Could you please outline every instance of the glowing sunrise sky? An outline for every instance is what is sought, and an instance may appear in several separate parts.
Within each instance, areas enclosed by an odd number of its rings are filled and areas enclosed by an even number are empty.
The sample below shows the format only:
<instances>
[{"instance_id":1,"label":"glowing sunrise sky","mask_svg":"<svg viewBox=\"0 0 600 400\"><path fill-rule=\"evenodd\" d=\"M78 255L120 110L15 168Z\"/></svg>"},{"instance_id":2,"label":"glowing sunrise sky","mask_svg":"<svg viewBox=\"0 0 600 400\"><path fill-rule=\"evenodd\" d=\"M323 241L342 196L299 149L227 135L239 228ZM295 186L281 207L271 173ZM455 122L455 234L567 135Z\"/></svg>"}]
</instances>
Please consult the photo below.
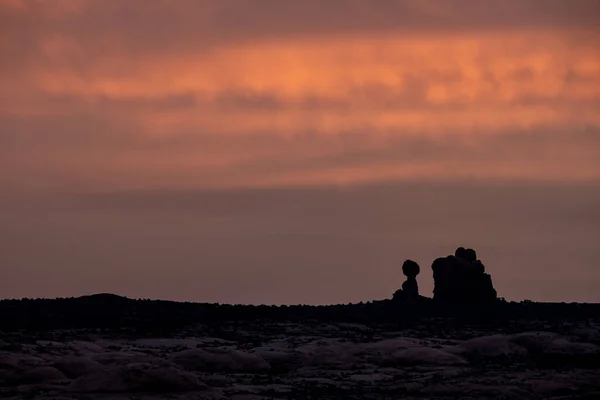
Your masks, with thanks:
<instances>
[{"instance_id":1,"label":"glowing sunrise sky","mask_svg":"<svg viewBox=\"0 0 600 400\"><path fill-rule=\"evenodd\" d=\"M2 0L0 8L2 67L0 80L1 182L4 189L72 188L89 190L165 186L200 187L347 183L383 180L463 177L558 180L595 180L600 178L598 128L600 124L600 34L598 1L449 1L445 0L379 1L151 0L145 1L55 0L50 1ZM474 155L462 158L457 152L468 152Z\"/></svg>"},{"instance_id":2,"label":"glowing sunrise sky","mask_svg":"<svg viewBox=\"0 0 600 400\"><path fill-rule=\"evenodd\" d=\"M430 182L463 182L595 187L600 180L600 2L595 0L11 0L0 0L0 196L40 201L45 196L136 191L287 190ZM36 254L31 232L41 232L34 225L15 240L13 226L30 226L7 210L1 233ZM213 295L210 299L185 295L187 300L253 301L252 296ZM586 238L600 233L597 213L587 217ZM284 291L255 301L305 301L301 294L287 299ZM16 282L6 286L9 296L33 295ZM9 245L4 265L25 262ZM71 292L111 291L70 282ZM342 301L356 300L354 287L337 296ZM587 261L600 255L592 244L585 246ZM425 264L435 257L422 242ZM167 291L145 293L150 296L178 297ZM33 205L23 218L28 219L43 208ZM57 229L65 235L75 235L68 224ZM70 263L69 258L52 259L51 265ZM292 229L281 218L272 215L283 229ZM382 283L359 299L380 292ZM117 289L137 293L131 284ZM43 295L60 295L59 286ZM119 252L108 263L123 259ZM232 231L247 223L242 218ZM590 279L600 283L598 272ZM164 217L174 231L174 221ZM13 266L13 276L23 270ZM334 301L332 295L318 301ZM526 296L518 289L513 296ZM582 207L578 199L571 207ZM443 239L453 246L451 237Z\"/></svg>"}]
</instances>

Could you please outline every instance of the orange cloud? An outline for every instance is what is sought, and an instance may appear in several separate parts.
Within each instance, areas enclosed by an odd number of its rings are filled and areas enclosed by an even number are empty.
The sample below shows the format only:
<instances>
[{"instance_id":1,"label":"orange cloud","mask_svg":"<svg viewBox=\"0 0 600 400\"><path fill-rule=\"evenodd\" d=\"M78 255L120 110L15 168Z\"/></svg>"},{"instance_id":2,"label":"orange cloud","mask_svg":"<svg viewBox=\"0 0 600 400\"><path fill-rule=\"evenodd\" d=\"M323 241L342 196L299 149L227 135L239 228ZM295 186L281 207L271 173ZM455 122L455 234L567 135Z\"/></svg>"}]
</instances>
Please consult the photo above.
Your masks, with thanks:
<instances>
[{"instance_id":1,"label":"orange cloud","mask_svg":"<svg viewBox=\"0 0 600 400\"><path fill-rule=\"evenodd\" d=\"M113 55L83 73L75 73L70 68L39 66L31 72L35 88L47 96L78 98L81 108L105 107L113 119L122 117L122 106L128 107L126 115L145 127L143 132L159 135L175 135L182 130L238 135L266 131L289 135L310 131L328 134L338 134L360 130L376 135L389 133L446 135L496 132L508 129L530 129L542 126L600 126L597 103L600 98L600 49L590 45L571 46L578 33L520 33L516 34L461 35L404 39L396 36L356 37L333 37L316 40L272 41L227 47L201 55L189 54L171 59L147 58L132 61L123 54ZM67 59L85 51L68 39L52 38L44 46L50 58ZM148 110L143 104L188 95L194 105L180 108L165 107ZM26 97L21 105L13 103L12 107L33 113L38 112Z\"/></svg>"},{"instance_id":2,"label":"orange cloud","mask_svg":"<svg viewBox=\"0 0 600 400\"><path fill-rule=\"evenodd\" d=\"M254 40L233 40L207 47L205 38L196 39L183 34L172 51L130 52L127 46L135 46L134 35L120 28L94 36L81 27L82 36L55 29L29 39L36 44L24 55L10 42L5 48L25 60L21 68L9 68L0 80L0 124L4 125L5 165L13 169L42 170L39 180L86 181L113 186L173 184L202 186L310 184L427 178L530 179L597 179L600 174L595 151L600 125L600 33L586 27L563 26L558 29L481 30L415 31L408 34L391 30L363 30L284 36L256 34ZM542 152L529 142L517 157L494 155L494 147L519 145L515 135L525 137L533 132ZM60 20L84 16L91 3L65 1L51 17ZM454 159L436 148L435 143L455 142L451 150L479 152L487 157ZM437 15L450 11L433 1L428 8L419 2L418 13ZM403 146L424 152L424 159L407 159ZM267 173L260 165L279 165L287 159L294 165ZM320 170L314 171L310 164L325 159ZM403 159L394 160L387 152L390 147ZM356 153L354 164L348 156L341 165L339 158ZM414 141L426 140L424 149L414 145ZM110 10L99 9L107 19Z\"/></svg>"}]
</instances>

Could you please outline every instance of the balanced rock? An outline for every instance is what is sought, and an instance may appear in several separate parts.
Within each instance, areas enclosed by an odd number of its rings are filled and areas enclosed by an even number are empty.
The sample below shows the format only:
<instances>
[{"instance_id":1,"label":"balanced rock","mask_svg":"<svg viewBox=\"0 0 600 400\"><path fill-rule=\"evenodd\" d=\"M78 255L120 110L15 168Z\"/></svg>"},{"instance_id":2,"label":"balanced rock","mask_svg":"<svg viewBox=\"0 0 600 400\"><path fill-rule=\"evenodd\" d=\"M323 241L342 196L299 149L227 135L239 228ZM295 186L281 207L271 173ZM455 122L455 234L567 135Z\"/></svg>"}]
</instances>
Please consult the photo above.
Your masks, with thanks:
<instances>
[{"instance_id":1,"label":"balanced rock","mask_svg":"<svg viewBox=\"0 0 600 400\"><path fill-rule=\"evenodd\" d=\"M405 260L402 266L402 270L407 279L402 285L402 289L397 290L394 294L393 297L394 300L406 300L415 299L419 297L419 293L418 286L416 279L417 275L420 273L420 269L419 265L415 262L411 260Z\"/></svg>"}]
</instances>

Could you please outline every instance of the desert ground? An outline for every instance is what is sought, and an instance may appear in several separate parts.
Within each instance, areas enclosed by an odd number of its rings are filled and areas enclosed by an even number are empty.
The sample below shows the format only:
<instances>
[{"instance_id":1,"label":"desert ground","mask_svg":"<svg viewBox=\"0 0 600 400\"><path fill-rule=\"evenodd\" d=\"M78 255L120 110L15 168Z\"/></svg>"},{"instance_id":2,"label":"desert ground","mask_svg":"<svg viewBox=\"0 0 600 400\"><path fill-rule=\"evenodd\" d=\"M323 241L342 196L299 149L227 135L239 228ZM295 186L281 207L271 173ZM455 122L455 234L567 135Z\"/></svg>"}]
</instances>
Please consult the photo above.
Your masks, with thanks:
<instances>
[{"instance_id":1,"label":"desert ground","mask_svg":"<svg viewBox=\"0 0 600 400\"><path fill-rule=\"evenodd\" d=\"M285 322L254 316L245 320L196 322L162 332L146 334L144 330L127 328L11 329L0 330L0 398L7 399L267 399L452 399L600 399L600 321L596 318L582 317L567 321L530 318L505 319L491 323L458 322L451 317L423 317L406 324L376 321L361 323L304 318Z\"/></svg>"}]
</instances>

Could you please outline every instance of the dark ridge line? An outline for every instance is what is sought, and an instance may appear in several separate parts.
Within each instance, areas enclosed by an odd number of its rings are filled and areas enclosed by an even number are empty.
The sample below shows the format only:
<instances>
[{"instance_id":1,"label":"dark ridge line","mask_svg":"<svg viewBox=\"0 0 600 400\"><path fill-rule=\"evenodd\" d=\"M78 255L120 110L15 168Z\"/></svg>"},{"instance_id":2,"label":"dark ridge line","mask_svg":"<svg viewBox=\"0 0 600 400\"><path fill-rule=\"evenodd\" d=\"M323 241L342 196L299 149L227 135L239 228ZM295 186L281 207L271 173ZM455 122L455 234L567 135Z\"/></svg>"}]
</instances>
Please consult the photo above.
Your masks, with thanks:
<instances>
[{"instance_id":1,"label":"dark ridge line","mask_svg":"<svg viewBox=\"0 0 600 400\"><path fill-rule=\"evenodd\" d=\"M7 302L69 301L86 300L99 300L120 301L143 302L155 302L170 303L188 305L213 306L252 307L276 307L274 308L306 307L323 308L321 307L359 306L371 303L385 303L390 301L390 299L385 299L343 303L336 303L320 305L305 304L301 303L293 304L255 304L233 303L203 302L179 300L152 299L139 297L137 298L105 292L76 296L48 298L41 297L37 298L22 297L24 298L6 298L0 299L0 304ZM509 301L501 298L496 302L499 304L517 304L540 305L552 306L553 305L575 305L596 306L600 307L600 302L596 303L591 302L543 301L537 301L526 299L518 301ZM464 307L478 307L478 305L445 305L434 301L431 297L419 296L419 302L429 302L441 307L449 306Z\"/></svg>"}]
</instances>

